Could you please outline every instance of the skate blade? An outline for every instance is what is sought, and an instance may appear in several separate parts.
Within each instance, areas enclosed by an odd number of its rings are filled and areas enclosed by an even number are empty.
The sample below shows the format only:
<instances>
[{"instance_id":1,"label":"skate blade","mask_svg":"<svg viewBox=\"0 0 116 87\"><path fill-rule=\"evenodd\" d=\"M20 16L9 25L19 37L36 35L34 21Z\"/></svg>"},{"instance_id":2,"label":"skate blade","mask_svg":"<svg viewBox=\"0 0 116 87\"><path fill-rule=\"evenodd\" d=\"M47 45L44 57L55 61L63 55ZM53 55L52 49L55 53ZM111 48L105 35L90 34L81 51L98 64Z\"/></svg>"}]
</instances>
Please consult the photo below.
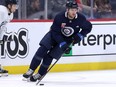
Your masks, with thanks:
<instances>
[{"instance_id":1,"label":"skate blade","mask_svg":"<svg viewBox=\"0 0 116 87\"><path fill-rule=\"evenodd\" d=\"M30 78L23 78L22 81L25 81L30 82Z\"/></svg>"},{"instance_id":2,"label":"skate blade","mask_svg":"<svg viewBox=\"0 0 116 87\"><path fill-rule=\"evenodd\" d=\"M28 78L24 78L21 80L26 81L28 80Z\"/></svg>"},{"instance_id":3,"label":"skate blade","mask_svg":"<svg viewBox=\"0 0 116 87\"><path fill-rule=\"evenodd\" d=\"M8 75L8 73L2 73L4 74L0 74L0 77L7 77Z\"/></svg>"}]
</instances>

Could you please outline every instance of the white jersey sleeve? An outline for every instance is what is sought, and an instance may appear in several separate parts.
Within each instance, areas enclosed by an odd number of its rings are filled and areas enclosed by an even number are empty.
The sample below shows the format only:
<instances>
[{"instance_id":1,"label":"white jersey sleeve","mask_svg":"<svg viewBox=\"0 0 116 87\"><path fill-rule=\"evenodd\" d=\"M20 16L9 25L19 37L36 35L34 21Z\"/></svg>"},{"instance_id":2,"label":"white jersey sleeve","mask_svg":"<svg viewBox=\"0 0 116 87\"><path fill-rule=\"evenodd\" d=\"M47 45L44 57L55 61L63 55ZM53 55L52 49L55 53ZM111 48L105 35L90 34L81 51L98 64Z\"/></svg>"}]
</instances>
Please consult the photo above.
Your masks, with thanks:
<instances>
[{"instance_id":1,"label":"white jersey sleeve","mask_svg":"<svg viewBox=\"0 0 116 87\"><path fill-rule=\"evenodd\" d=\"M2 22L3 12L2 14L0 11L0 25Z\"/></svg>"},{"instance_id":2,"label":"white jersey sleeve","mask_svg":"<svg viewBox=\"0 0 116 87\"><path fill-rule=\"evenodd\" d=\"M7 31L6 24L10 22L13 18L13 14L12 12L9 16L8 12L9 13L7 8L4 6L0 5L0 40L2 40L2 38L6 31Z\"/></svg>"},{"instance_id":3,"label":"white jersey sleeve","mask_svg":"<svg viewBox=\"0 0 116 87\"><path fill-rule=\"evenodd\" d=\"M1 5L0 6L0 26L5 25L10 22L13 18L13 14L12 12L9 16L8 14L8 11L6 7Z\"/></svg>"},{"instance_id":4,"label":"white jersey sleeve","mask_svg":"<svg viewBox=\"0 0 116 87\"><path fill-rule=\"evenodd\" d=\"M5 19L5 17L4 12L1 12L0 10L0 26L2 26Z\"/></svg>"}]
</instances>

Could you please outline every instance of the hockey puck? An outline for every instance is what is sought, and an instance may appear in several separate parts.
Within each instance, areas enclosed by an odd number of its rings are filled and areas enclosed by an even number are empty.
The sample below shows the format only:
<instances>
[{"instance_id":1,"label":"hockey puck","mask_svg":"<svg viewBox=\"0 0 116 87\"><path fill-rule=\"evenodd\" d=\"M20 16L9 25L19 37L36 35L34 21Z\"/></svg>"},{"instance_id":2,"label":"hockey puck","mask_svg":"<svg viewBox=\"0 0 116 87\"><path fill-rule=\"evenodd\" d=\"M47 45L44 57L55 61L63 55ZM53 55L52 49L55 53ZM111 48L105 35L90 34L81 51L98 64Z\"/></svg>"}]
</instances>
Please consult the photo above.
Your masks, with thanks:
<instances>
[{"instance_id":1,"label":"hockey puck","mask_svg":"<svg viewBox=\"0 0 116 87\"><path fill-rule=\"evenodd\" d=\"M43 86L45 84L40 84L38 85Z\"/></svg>"}]
</instances>

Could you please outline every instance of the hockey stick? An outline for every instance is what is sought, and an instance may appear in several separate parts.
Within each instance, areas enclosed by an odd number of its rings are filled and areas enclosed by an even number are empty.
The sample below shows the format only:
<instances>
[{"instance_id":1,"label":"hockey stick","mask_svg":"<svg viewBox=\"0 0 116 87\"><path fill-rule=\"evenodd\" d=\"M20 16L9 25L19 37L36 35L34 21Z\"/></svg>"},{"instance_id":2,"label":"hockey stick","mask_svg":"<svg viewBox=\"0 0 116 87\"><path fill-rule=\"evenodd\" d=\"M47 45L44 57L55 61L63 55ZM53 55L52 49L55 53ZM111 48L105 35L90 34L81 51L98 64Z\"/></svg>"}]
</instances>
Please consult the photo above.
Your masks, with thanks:
<instances>
[{"instance_id":1,"label":"hockey stick","mask_svg":"<svg viewBox=\"0 0 116 87\"><path fill-rule=\"evenodd\" d=\"M47 71L45 74L46 75L44 75L39 79L41 80L37 80L39 81L35 84L38 85L47 74L54 66L58 61L60 58L59 59L55 61L52 65Z\"/></svg>"},{"instance_id":2,"label":"hockey stick","mask_svg":"<svg viewBox=\"0 0 116 87\"><path fill-rule=\"evenodd\" d=\"M39 81L35 84L38 85L40 83L47 74L54 66L59 60L61 58L57 59L47 71L40 79L41 80L37 80ZM71 45L73 43L72 41ZM64 51L64 53L65 53L65 52Z\"/></svg>"}]
</instances>

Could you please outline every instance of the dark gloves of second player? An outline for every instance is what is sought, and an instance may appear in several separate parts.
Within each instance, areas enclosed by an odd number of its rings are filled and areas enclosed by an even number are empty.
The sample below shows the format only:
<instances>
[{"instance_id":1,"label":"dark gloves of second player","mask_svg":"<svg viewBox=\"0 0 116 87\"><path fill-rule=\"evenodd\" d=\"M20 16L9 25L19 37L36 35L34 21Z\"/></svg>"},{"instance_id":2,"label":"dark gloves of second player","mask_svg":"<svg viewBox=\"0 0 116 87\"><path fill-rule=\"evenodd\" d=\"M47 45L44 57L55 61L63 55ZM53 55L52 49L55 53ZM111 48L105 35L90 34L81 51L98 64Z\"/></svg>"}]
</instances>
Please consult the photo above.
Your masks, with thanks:
<instances>
[{"instance_id":1,"label":"dark gloves of second player","mask_svg":"<svg viewBox=\"0 0 116 87\"><path fill-rule=\"evenodd\" d=\"M68 47L68 46L66 42L64 41L65 42L61 42L59 45L59 46L64 52Z\"/></svg>"},{"instance_id":2,"label":"dark gloves of second player","mask_svg":"<svg viewBox=\"0 0 116 87\"><path fill-rule=\"evenodd\" d=\"M82 34L78 33L77 34L73 36L73 46L78 43L82 40L83 40L84 36Z\"/></svg>"},{"instance_id":3,"label":"dark gloves of second player","mask_svg":"<svg viewBox=\"0 0 116 87\"><path fill-rule=\"evenodd\" d=\"M71 49L72 48L68 46L66 42L61 42L59 46L64 52L64 53L69 54Z\"/></svg>"},{"instance_id":4,"label":"dark gloves of second player","mask_svg":"<svg viewBox=\"0 0 116 87\"><path fill-rule=\"evenodd\" d=\"M78 43L82 40L83 40L84 36L82 34L78 33L77 34L73 36L73 40L72 44L73 46ZM65 41L63 42L61 42L59 46L64 52L64 53L69 54L71 49L71 47L69 47Z\"/></svg>"}]
</instances>

